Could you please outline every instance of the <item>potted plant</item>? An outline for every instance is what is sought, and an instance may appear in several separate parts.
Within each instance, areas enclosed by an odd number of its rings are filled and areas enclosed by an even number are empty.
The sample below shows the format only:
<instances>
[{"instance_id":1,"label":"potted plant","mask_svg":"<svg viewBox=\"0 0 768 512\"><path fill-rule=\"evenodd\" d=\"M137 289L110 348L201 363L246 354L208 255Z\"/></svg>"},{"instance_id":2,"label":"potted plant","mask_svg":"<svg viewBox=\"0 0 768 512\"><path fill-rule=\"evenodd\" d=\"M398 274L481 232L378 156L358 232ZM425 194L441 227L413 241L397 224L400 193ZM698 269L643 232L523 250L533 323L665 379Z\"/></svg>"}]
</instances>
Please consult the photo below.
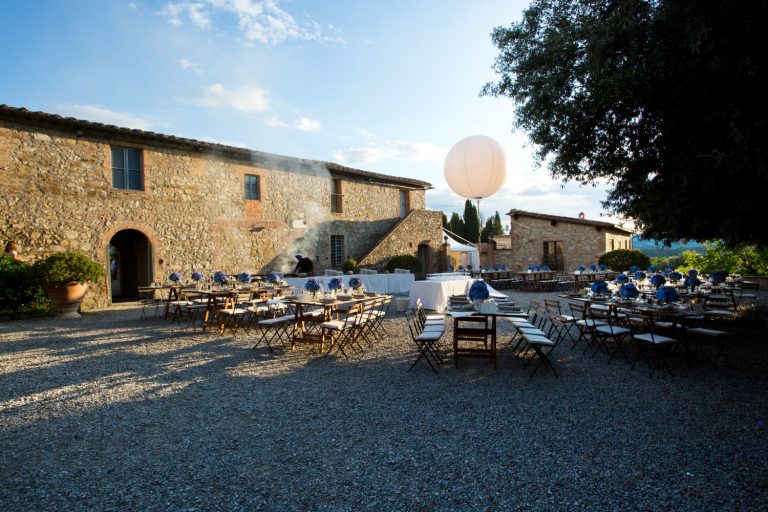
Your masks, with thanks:
<instances>
[{"instance_id":1,"label":"potted plant","mask_svg":"<svg viewBox=\"0 0 768 512\"><path fill-rule=\"evenodd\" d=\"M103 266L82 253L74 252L62 252L53 254L34 263L33 272L37 279L43 284L57 311L60 318L76 318L80 316L78 312L87 288L88 282L97 281L103 277L104 271Z\"/></svg>"}]
</instances>

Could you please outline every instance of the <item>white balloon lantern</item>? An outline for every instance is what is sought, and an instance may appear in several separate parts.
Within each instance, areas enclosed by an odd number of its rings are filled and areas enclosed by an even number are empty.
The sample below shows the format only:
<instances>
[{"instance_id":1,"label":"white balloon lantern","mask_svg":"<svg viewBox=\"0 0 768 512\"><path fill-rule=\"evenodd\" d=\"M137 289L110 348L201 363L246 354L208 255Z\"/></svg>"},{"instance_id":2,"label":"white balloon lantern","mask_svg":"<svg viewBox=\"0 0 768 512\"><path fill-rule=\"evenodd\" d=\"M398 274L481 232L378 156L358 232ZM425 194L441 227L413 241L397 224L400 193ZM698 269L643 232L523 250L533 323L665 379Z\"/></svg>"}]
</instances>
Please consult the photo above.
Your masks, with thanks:
<instances>
[{"instance_id":1,"label":"white balloon lantern","mask_svg":"<svg viewBox=\"0 0 768 512\"><path fill-rule=\"evenodd\" d=\"M501 188L506 178L505 157L503 149L497 141L490 137L482 135L474 135L461 140L453 146L446 157L444 168L444 176L449 186L454 192L463 197L476 200L480 229L482 229L482 220L480 216L480 199L493 195ZM480 242L480 235L478 231L478 245Z\"/></svg>"},{"instance_id":2,"label":"white balloon lantern","mask_svg":"<svg viewBox=\"0 0 768 512\"><path fill-rule=\"evenodd\" d=\"M478 199L491 196L499 190L506 179L505 158L504 152L500 144L490 137L481 135L474 135L461 140L452 147L445 160L444 172L445 178L449 186L454 192L463 197L473 199Z\"/></svg>"}]
</instances>

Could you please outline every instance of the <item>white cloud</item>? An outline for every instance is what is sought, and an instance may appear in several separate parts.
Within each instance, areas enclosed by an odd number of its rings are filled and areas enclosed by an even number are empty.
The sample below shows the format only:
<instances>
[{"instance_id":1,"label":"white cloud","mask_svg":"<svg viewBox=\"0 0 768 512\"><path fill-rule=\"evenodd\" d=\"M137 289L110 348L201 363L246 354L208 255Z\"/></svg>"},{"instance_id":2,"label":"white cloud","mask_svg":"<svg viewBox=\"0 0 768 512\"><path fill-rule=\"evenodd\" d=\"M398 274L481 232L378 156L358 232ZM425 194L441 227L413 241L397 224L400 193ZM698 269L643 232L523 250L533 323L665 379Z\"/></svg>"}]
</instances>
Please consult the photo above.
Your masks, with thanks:
<instances>
[{"instance_id":1,"label":"white cloud","mask_svg":"<svg viewBox=\"0 0 768 512\"><path fill-rule=\"evenodd\" d=\"M355 130L357 134L363 137L367 138L371 138L375 135L369 131L363 128L356 128Z\"/></svg>"},{"instance_id":2,"label":"white cloud","mask_svg":"<svg viewBox=\"0 0 768 512\"><path fill-rule=\"evenodd\" d=\"M206 3L190 1L168 3L158 14L168 17L168 22L176 26L182 25L185 17L201 28L208 28L211 24L211 11L215 14L220 12L232 14L237 18L237 22L247 44L255 41L269 45L276 45L290 40L318 42L328 44L346 44L340 34L340 30L332 25L328 25L325 29L317 22L307 16L303 23L296 20L294 16L282 9L276 0L205 0Z\"/></svg>"},{"instance_id":3,"label":"white cloud","mask_svg":"<svg viewBox=\"0 0 768 512\"><path fill-rule=\"evenodd\" d=\"M273 117L266 119L265 122L268 126L275 127L286 128L290 128L291 126L290 124L286 122L281 120L277 117Z\"/></svg>"},{"instance_id":4,"label":"white cloud","mask_svg":"<svg viewBox=\"0 0 768 512\"><path fill-rule=\"evenodd\" d=\"M226 107L248 113L263 112L269 110L269 103L267 99L268 92L258 87L252 86L246 86L236 89L228 90L221 84L213 84L205 89L204 92L194 101L197 105L210 108L221 108Z\"/></svg>"},{"instance_id":5,"label":"white cloud","mask_svg":"<svg viewBox=\"0 0 768 512\"><path fill-rule=\"evenodd\" d=\"M259 42L270 45L276 45L289 40L302 40L326 43L345 43L339 35L339 30L332 26L328 26L328 32L324 32L320 24L308 17L305 23L301 24L290 14L279 7L278 2L271 0L258 1L250 0L213 0L214 4L235 13L238 19L239 28L243 31L246 40Z\"/></svg>"},{"instance_id":6,"label":"white cloud","mask_svg":"<svg viewBox=\"0 0 768 512\"><path fill-rule=\"evenodd\" d=\"M168 3L158 14L162 15L167 17L169 23L175 26L179 26L183 25L182 18L185 16L195 25L202 29L206 29L210 27L211 23L208 13L204 11L205 5L200 2L186 2Z\"/></svg>"},{"instance_id":7,"label":"white cloud","mask_svg":"<svg viewBox=\"0 0 768 512\"><path fill-rule=\"evenodd\" d=\"M60 105L55 105L53 110L63 116L69 116L81 119L113 125L143 130L148 130L152 129L155 123L147 119L132 115L113 111L101 105L62 104Z\"/></svg>"},{"instance_id":8,"label":"white cloud","mask_svg":"<svg viewBox=\"0 0 768 512\"><path fill-rule=\"evenodd\" d=\"M321 122L303 116L299 116L291 123L284 121L277 117L272 117L265 120L265 122L269 127L290 128L305 132L313 132L320 131L321 127Z\"/></svg>"},{"instance_id":9,"label":"white cloud","mask_svg":"<svg viewBox=\"0 0 768 512\"><path fill-rule=\"evenodd\" d=\"M129 8L134 10L138 9L138 5L137 4L133 2L129 2L128 5Z\"/></svg>"},{"instance_id":10,"label":"white cloud","mask_svg":"<svg viewBox=\"0 0 768 512\"><path fill-rule=\"evenodd\" d=\"M189 70L193 71L197 73L201 73L202 71L201 67L196 63L184 58L179 59L179 64L182 70Z\"/></svg>"},{"instance_id":11,"label":"white cloud","mask_svg":"<svg viewBox=\"0 0 768 512\"><path fill-rule=\"evenodd\" d=\"M317 121L303 116L298 118L294 122L294 126L297 130L307 132L315 132L321 130L321 124Z\"/></svg>"},{"instance_id":12,"label":"white cloud","mask_svg":"<svg viewBox=\"0 0 768 512\"><path fill-rule=\"evenodd\" d=\"M361 146L332 152L333 158L340 163L347 164L369 164L387 160L428 161L440 164L445 157L446 149L431 143L403 141L375 141L371 140Z\"/></svg>"}]
</instances>

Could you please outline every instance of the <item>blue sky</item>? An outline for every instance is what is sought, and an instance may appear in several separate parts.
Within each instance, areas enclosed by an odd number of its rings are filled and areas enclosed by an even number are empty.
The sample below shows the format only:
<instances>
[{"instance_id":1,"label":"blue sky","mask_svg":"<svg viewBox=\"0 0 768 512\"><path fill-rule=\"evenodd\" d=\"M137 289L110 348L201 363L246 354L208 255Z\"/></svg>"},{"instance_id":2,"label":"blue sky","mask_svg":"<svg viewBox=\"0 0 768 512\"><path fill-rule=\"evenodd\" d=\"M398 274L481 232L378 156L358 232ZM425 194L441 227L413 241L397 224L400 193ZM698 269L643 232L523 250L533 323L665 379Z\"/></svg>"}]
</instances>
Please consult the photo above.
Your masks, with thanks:
<instances>
[{"instance_id":1,"label":"blue sky","mask_svg":"<svg viewBox=\"0 0 768 512\"><path fill-rule=\"evenodd\" d=\"M490 40L491 28L518 20L528 2L492 0L293 1L221 0L164 1L74 0L43 1L5 0L0 3L0 70L0 102L8 105L298 157L338 162L355 168L430 181L435 188L427 193L428 208L462 212L464 199L449 191L443 176L443 159L453 144L470 135L485 134L499 141L507 153L507 181L499 193L482 201L483 216L513 208L571 216L583 211L590 218L599 219L606 188L565 185L551 179L545 168L536 168L526 134L513 131L513 108L509 99L477 96L482 84L495 78L491 67L497 53Z\"/></svg>"}]
</instances>

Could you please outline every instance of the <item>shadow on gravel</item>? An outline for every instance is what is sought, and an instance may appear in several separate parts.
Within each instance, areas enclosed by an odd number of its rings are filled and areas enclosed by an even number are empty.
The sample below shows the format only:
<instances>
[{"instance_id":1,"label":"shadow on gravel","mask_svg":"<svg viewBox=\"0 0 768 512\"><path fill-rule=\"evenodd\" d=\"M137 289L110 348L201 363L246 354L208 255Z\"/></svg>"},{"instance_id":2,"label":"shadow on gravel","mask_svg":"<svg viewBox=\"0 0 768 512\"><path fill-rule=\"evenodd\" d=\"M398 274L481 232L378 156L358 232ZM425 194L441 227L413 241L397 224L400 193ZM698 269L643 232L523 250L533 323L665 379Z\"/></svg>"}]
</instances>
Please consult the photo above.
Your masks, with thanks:
<instances>
[{"instance_id":1,"label":"shadow on gravel","mask_svg":"<svg viewBox=\"0 0 768 512\"><path fill-rule=\"evenodd\" d=\"M668 509L766 509L765 474L768 469L766 347L762 340L747 340L727 368L675 366L673 375L649 376L646 367L632 371L624 360L588 356L564 343L554 353L561 379L542 371L532 379L502 337L496 372L483 360L462 360L455 370L450 361L435 375L425 364L406 371L416 354L401 315L387 320L392 337L350 358L320 356L315 345L280 351L252 350L253 338L195 333L160 320L138 323L138 311L126 310L118 314L92 313L82 325L20 322L0 329L0 468L0 506L4 510L177 510L263 509L282 510Z\"/></svg>"}]
</instances>

